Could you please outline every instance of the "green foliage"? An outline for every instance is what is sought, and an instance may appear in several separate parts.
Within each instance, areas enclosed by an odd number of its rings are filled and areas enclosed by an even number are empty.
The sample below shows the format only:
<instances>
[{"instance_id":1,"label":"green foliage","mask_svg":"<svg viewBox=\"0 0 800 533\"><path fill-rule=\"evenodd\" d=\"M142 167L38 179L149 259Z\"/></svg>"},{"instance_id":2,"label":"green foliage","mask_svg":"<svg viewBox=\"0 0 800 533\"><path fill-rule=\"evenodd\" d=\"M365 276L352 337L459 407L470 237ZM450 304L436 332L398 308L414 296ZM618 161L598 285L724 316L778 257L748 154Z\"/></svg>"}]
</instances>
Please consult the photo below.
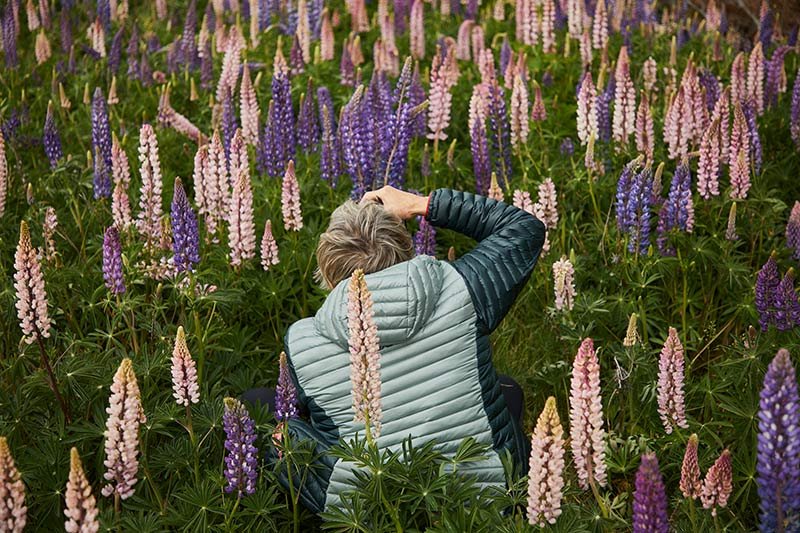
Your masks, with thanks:
<instances>
[{"instance_id":1,"label":"green foliage","mask_svg":"<svg viewBox=\"0 0 800 533\"><path fill-rule=\"evenodd\" d=\"M16 70L0 68L0 116L27 111L17 138L6 140L10 173L8 203L0 227L0 435L7 436L27 490L31 530L59 530L63 525L63 499L71 446L77 446L99 503L103 526L128 531L255 531L278 530L385 531L402 524L407 531L525 531L526 478L505 462L510 485L504 490L479 487L457 469L487 451L467 440L454 458L445 457L430 443L382 452L361 442L341 443L330 453L363 466L354 491L320 519L301 508L276 480L283 467L303 476L313 464L314 452L300 443L285 443L295 454L293 461L262 462L257 493L239 500L223 492L222 398L255 386L275 384L283 334L290 323L314 313L326 296L313 282L314 248L332 210L349 196L345 178L334 190L318 177L318 153L297 157L305 224L299 234L281 229L279 180L254 176L256 227L271 218L282 261L265 273L254 262L237 272L228 265L226 244L201 243L202 261L192 278L199 285L216 285L217 291L197 294L172 282L147 279L136 266L143 250L134 233L123 235L127 293L119 299L108 296L101 274L103 230L112 222L109 201L92 199L90 106L82 104L84 89L111 86L105 60L95 61L77 51L77 73L61 74L55 68L63 53L37 67L33 53L34 34L23 30L18 43L22 65ZM627 531L634 477L641 452L656 451L665 479L675 531L709 531L712 525L709 513L698 508L695 517L677 489L684 444L693 431L700 436L700 467L705 472L724 447L733 453L734 493L719 519L730 532L756 529L758 501L755 480L756 411L764 368L779 346L789 347L797 363L800 332L748 332L757 323L753 300L753 277L774 248L783 271L793 264L783 234L792 200L800 197L800 161L788 134L788 95L758 120L765 150L763 168L746 200L738 203L737 242L723 239L731 200L724 194L707 202L696 199L696 224L692 235L673 236L677 256L630 255L615 226L613 206L617 175L634 151L598 144L596 156L607 170L592 183L583 166L583 154L561 155L561 140L575 137L575 88L582 70L577 53L548 55L515 43L514 49L527 51L529 74L539 81L547 71L556 82L543 90L549 119L533 127L529 142L514 158L511 187L531 191L548 176L555 180L561 221L550 233L551 251L542 257L517 304L493 337L496 367L520 380L526 391L525 429L531 429L548 395L556 397L566 427L571 361L581 339L591 335L599 348L608 443L609 488L602 494L607 519L591 494L578 491L569 453L563 514L551 531ZM22 344L14 303L13 262L20 220L31 223L34 246L42 246L41 226L46 206L53 206L58 214L57 260L43 265L54 329L45 346L75 420L67 425L46 383L36 346ZM116 516L112 501L99 495L103 482L103 437L111 378L123 357L132 358L148 420L141 430L141 468L135 494ZM474 190L466 117L471 87L480 80L476 65L460 62L461 75L453 93L454 118L447 135L457 142L452 165L434 153L430 177L419 174L425 142L418 138L411 146L407 186L427 193L440 186ZM665 435L656 410L657 357L670 326L676 327L685 346L689 429ZM116 83L120 102L110 107L111 123L132 163L131 201L136 211L139 180L136 156L139 124L155 119L159 94L124 76L124 60ZM183 325L200 374L201 403L192 407L192 428L171 395L169 360L177 326ZM174 177L190 178L195 144L171 130L159 129L158 138L167 208ZM198 73L170 74L172 105L208 133L212 123L208 90L191 102L188 79ZM562 255L574 255L578 296L572 312L558 313L553 306L551 264ZM51 171L39 143L48 100L58 101L59 80L73 106L54 109L66 157ZM671 33L645 35L635 32L631 48L632 76L641 85L641 65L648 55L667 66ZM690 54L726 81L735 50L725 44L723 62L713 62L710 36L700 34L681 50L676 68L680 72ZM308 65L307 74L331 90L338 110L351 94L340 82L336 62ZM428 13L424 73L438 37L457 34L459 20ZM149 6L136 14L140 29L170 43L178 20L157 20ZM269 66L278 38L273 26L246 58ZM264 409L252 409L262 452L269 449L274 420ZM438 235L440 257L452 245L460 256L473 246L465 237L442 231ZM625 349L621 343L630 313L639 314L642 343ZM513 30L513 22L492 21L484 14L487 43ZM264 68L258 94L263 117L267 104L269 68ZM82 40L89 9L75 10L75 36ZM675 166L657 144L655 161L668 161L662 182L667 185ZM655 103L657 136L662 131L663 79ZM374 29L360 37L367 56L379 32ZM306 86L306 75L292 79L295 103ZM165 52L151 54L152 68L165 70ZM785 72L797 72L797 54L788 54ZM187 1L169 2L172 12L184 14ZM336 37L340 44L348 33L346 15ZM397 37L402 56L408 49L408 36ZM622 37L612 36L610 50L618 50ZM56 51L56 30L48 33ZM331 4L345 14L342 1Z\"/></svg>"}]
</instances>

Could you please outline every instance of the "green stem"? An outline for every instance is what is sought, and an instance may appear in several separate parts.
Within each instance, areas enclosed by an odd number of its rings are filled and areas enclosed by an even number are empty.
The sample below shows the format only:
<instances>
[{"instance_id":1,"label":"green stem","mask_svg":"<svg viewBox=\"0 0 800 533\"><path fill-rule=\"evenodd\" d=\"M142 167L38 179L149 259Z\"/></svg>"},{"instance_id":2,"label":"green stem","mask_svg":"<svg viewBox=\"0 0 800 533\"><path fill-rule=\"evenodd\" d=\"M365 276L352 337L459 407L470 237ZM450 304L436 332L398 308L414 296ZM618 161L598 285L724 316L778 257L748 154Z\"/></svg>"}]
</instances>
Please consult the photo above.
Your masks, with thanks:
<instances>
[{"instance_id":1,"label":"green stem","mask_svg":"<svg viewBox=\"0 0 800 533\"><path fill-rule=\"evenodd\" d=\"M715 512L713 512L714 525L716 533L721 533L721 528L719 522L718 514Z\"/></svg>"},{"instance_id":2,"label":"green stem","mask_svg":"<svg viewBox=\"0 0 800 533\"><path fill-rule=\"evenodd\" d=\"M186 428L189 435L194 457L194 467L195 483L199 486L200 482L199 467L199 448L196 441L196 436L193 430L192 418L190 405L186 405Z\"/></svg>"},{"instance_id":3,"label":"green stem","mask_svg":"<svg viewBox=\"0 0 800 533\"><path fill-rule=\"evenodd\" d=\"M142 459L141 463L145 477L149 484L158 503L161 514L165 512L164 502L149 470L148 463L145 454L147 438L149 431L147 431L142 439L141 454Z\"/></svg>"},{"instance_id":4,"label":"green stem","mask_svg":"<svg viewBox=\"0 0 800 533\"><path fill-rule=\"evenodd\" d=\"M697 531L696 518L696 511L695 507L694 498L690 498L689 501L690 520L692 524L692 531Z\"/></svg>"},{"instance_id":5,"label":"green stem","mask_svg":"<svg viewBox=\"0 0 800 533\"><path fill-rule=\"evenodd\" d=\"M240 493L237 497L233 507L230 514L226 520L225 524L226 528L226 530L230 531L230 524L236 511L238 508L241 498L241 497Z\"/></svg>"},{"instance_id":6,"label":"green stem","mask_svg":"<svg viewBox=\"0 0 800 533\"><path fill-rule=\"evenodd\" d=\"M593 494L601 510L602 517L608 520L609 516L609 511L605 504L605 503L600 494L595 482L593 478L589 478L590 486Z\"/></svg>"}]
</instances>

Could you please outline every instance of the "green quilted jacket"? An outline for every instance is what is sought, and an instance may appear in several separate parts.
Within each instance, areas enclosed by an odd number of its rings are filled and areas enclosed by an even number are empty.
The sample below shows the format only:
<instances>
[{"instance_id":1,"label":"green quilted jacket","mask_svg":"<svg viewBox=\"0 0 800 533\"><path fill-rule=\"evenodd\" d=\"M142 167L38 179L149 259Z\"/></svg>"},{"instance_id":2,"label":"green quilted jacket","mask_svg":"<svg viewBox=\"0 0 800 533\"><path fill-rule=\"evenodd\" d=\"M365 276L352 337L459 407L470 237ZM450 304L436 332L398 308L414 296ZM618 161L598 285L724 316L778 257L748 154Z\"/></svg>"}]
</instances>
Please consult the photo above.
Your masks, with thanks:
<instances>
[{"instance_id":1,"label":"green quilted jacket","mask_svg":"<svg viewBox=\"0 0 800 533\"><path fill-rule=\"evenodd\" d=\"M504 203L469 193L440 189L431 194L426 217L433 226L454 230L475 239L479 244L470 252L451 263L422 255L365 277L372 296L381 349L382 428L377 447L397 449L409 435L417 446L433 438L444 453L453 453L464 438L472 437L492 448L486 460L458 468L475 476L481 485L503 485L505 481L499 453L508 448L521 466L525 464L526 441L518 422L510 417L492 362L489 336L506 314L535 266L544 242L545 226L531 214ZM336 286L314 317L301 320L289 327L284 344L300 402L310 414L310 422L295 419L287 426L295 438L313 439L320 453L341 439L350 440L359 431L363 437L363 422L354 423L351 405L347 318L347 279ZM300 494L305 505L317 513L336 503L351 482L353 465L322 453L319 466L313 469Z\"/></svg>"}]
</instances>

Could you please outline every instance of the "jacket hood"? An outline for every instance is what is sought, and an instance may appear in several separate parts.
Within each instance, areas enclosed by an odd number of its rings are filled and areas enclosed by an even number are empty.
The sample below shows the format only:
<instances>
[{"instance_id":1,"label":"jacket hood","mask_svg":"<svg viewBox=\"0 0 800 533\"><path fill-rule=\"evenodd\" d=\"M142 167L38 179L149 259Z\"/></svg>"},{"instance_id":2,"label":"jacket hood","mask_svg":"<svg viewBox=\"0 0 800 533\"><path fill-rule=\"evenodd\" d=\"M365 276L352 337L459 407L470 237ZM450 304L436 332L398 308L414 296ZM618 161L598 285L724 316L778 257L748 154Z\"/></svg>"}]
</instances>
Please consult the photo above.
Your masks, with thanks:
<instances>
[{"instance_id":1,"label":"jacket hood","mask_svg":"<svg viewBox=\"0 0 800 533\"><path fill-rule=\"evenodd\" d=\"M421 255L407 261L365 276L367 286L372 295L374 316L381 347L404 343L422 329L434 312L440 296L444 276L442 263L431 256ZM347 302L349 278L339 283L332 291L314 317L314 324L320 334L344 348L348 346Z\"/></svg>"}]
</instances>

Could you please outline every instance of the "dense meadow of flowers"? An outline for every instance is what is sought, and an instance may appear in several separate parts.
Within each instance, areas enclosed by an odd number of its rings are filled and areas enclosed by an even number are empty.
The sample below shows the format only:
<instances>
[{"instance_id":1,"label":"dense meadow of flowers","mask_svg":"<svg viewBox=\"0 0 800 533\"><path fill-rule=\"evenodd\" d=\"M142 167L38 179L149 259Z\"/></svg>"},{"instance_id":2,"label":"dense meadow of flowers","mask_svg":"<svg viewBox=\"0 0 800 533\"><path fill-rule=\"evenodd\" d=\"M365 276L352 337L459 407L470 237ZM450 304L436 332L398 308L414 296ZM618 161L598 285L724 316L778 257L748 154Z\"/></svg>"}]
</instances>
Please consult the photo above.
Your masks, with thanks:
<instances>
[{"instance_id":1,"label":"dense meadow of flowers","mask_svg":"<svg viewBox=\"0 0 800 533\"><path fill-rule=\"evenodd\" d=\"M800 360L800 305L794 282L800 254L800 65L797 29L786 29L765 0L755 36L730 25L724 5L636 0L152 0L8 0L1 2L0 199L0 531L314 531L723 531L800 532L800 399L795 368ZM544 251L519 301L493 337L495 367L520 381L526 393L525 428L531 439L530 470L519 473L506 457L508 487L481 489L456 469L486 451L468 439L453 458L408 440L402 450L381 450L380 331L374 325L369 287L359 270L348 283L353 415L365 428L363 440L339 443L330 454L362 465L356 489L320 518L303 509L297 488L308 477L315 450L286 431L284 421L298 416L297 398L281 343L288 324L314 313L326 295L314 282L316 240L336 205L386 184L427 193L440 186L480 192L534 213L549 228ZM417 220L412 224L417 252L452 259L473 246L467 239ZM277 412L241 403L238 395L254 386L277 386ZM287 491L276 482L281 474L294 481Z\"/></svg>"}]
</instances>

